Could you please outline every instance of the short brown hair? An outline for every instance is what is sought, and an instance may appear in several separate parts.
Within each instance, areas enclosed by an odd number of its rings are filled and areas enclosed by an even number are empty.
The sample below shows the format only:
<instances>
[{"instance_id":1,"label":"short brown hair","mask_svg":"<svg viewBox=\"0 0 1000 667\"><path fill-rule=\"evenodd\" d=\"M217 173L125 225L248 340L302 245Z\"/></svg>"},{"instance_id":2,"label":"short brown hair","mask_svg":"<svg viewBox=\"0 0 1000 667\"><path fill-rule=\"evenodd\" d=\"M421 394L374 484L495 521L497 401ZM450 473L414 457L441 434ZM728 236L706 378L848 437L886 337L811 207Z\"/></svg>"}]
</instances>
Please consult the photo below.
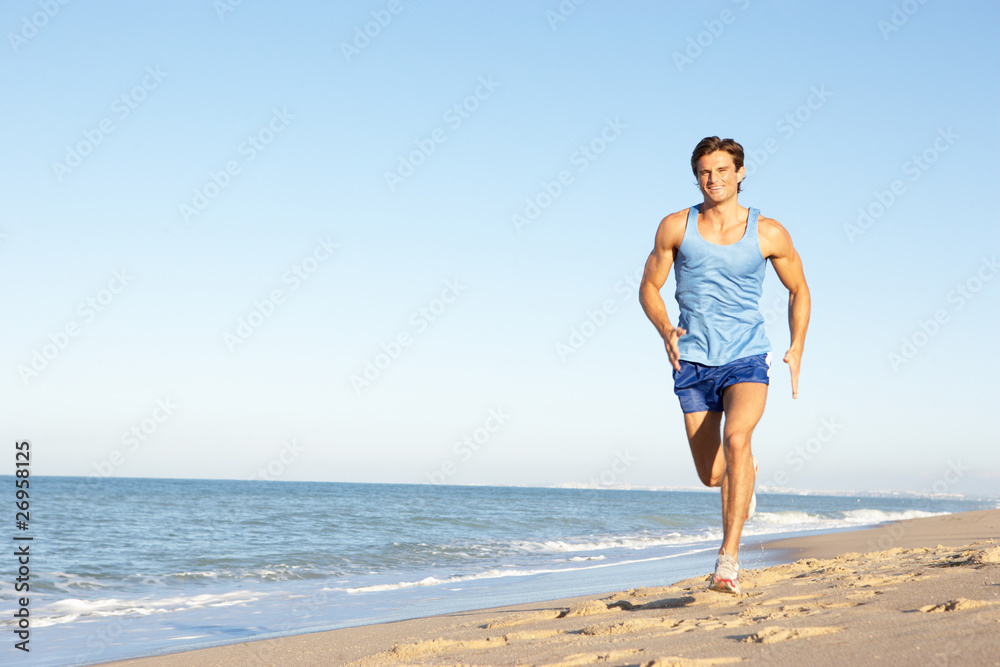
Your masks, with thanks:
<instances>
[{"instance_id":1,"label":"short brown hair","mask_svg":"<svg viewBox=\"0 0 1000 667\"><path fill-rule=\"evenodd\" d=\"M698 161L703 157L717 151L722 151L726 152L732 156L736 172L744 166L744 151L742 146L737 142L731 138L721 139L717 136L705 137L700 141L692 153L691 162L692 170L697 179L698 175L697 170ZM738 187L737 192L741 192L741 183L738 183Z\"/></svg>"}]
</instances>

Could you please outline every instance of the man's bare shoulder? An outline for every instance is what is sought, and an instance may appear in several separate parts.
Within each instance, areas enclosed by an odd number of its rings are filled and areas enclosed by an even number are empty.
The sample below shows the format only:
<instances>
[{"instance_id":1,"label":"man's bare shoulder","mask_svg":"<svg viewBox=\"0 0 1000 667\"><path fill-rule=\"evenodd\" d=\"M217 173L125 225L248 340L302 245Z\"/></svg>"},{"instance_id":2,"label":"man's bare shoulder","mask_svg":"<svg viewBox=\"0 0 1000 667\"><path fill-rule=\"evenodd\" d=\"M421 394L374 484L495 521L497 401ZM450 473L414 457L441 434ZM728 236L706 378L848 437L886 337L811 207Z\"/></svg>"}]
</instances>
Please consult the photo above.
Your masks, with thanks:
<instances>
[{"instance_id":1,"label":"man's bare shoulder","mask_svg":"<svg viewBox=\"0 0 1000 667\"><path fill-rule=\"evenodd\" d=\"M679 247L685 232L688 214L688 208L669 214L661 220L657 233L657 242L667 247Z\"/></svg>"},{"instance_id":2,"label":"man's bare shoulder","mask_svg":"<svg viewBox=\"0 0 1000 667\"><path fill-rule=\"evenodd\" d=\"M760 215L758 218L758 234L760 238L762 254L766 257L775 255L782 256L786 254L788 250L792 248L792 244L790 235L783 225L780 224L777 220Z\"/></svg>"}]
</instances>

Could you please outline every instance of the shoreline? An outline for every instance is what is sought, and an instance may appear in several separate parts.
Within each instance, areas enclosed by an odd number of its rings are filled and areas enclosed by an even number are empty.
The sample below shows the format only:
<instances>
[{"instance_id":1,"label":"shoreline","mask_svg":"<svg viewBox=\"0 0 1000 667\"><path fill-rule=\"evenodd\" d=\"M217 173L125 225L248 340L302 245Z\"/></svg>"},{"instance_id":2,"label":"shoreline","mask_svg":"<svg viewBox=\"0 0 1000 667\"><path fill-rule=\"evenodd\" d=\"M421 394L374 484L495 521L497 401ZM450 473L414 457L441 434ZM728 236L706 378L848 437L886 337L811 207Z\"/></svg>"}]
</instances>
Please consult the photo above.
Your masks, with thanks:
<instances>
[{"instance_id":1,"label":"shoreline","mask_svg":"<svg viewBox=\"0 0 1000 667\"><path fill-rule=\"evenodd\" d=\"M890 522L869 528L799 537L779 538L765 541L764 548L781 552L783 558L791 561L805 558L830 559L851 551L864 552L883 551L894 548L911 549L934 546L957 547L998 538L997 523L1000 519L994 518L1000 510L980 510L974 511ZM845 551L845 545L852 547Z\"/></svg>"},{"instance_id":2,"label":"shoreline","mask_svg":"<svg viewBox=\"0 0 1000 667\"><path fill-rule=\"evenodd\" d=\"M940 664L1000 664L1000 510L984 510L889 523L865 529L764 541L761 546L770 555L793 563L740 571L744 591L739 597L706 591L707 574L663 586L454 613L275 638L99 664L142 667L174 667L211 664L347 664L375 667L410 664L445 665L626 665L683 664L662 659L701 660L687 664L722 664L736 661L841 664L845 662L925 662L936 659Z\"/></svg>"}]
</instances>

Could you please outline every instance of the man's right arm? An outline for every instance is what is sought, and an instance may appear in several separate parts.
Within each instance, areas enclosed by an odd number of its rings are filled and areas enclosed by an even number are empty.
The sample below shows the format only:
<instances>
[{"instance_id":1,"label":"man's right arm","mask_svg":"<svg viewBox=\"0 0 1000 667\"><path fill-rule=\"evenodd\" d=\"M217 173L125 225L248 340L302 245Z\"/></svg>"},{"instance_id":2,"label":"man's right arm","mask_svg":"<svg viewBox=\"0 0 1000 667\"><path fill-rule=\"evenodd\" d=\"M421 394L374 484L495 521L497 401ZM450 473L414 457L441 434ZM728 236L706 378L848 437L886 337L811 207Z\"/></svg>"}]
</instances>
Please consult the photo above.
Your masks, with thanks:
<instances>
[{"instance_id":1,"label":"man's right arm","mask_svg":"<svg viewBox=\"0 0 1000 667\"><path fill-rule=\"evenodd\" d=\"M683 238L687 215L686 210L669 215L662 220L658 228L654 242L654 247L647 260L639 292L639 299L644 311L663 339L672 366L676 371L680 369L677 339L687 332L683 329L674 327L671 323L660 291L666 281Z\"/></svg>"}]
</instances>

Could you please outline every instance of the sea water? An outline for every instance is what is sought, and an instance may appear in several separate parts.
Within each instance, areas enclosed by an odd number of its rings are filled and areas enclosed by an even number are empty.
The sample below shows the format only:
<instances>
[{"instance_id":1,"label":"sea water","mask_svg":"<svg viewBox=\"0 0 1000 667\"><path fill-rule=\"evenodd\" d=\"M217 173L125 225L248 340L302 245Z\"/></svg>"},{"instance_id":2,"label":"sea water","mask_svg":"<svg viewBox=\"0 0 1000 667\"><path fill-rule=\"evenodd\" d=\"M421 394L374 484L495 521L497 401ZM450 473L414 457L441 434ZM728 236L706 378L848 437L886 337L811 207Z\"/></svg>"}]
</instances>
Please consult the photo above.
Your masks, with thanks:
<instances>
[{"instance_id":1,"label":"sea water","mask_svg":"<svg viewBox=\"0 0 1000 667\"><path fill-rule=\"evenodd\" d=\"M47 665L82 664L464 610L661 585L711 572L721 538L721 512L718 492L159 479L31 477L31 528L26 532L9 527L8 545L30 544L29 592L13 592L18 564L10 546L0 598L4 664ZM760 549L763 536L832 531L902 519L997 507L996 500L758 494L758 514L745 525L741 564L746 568L775 564L780 556ZM20 597L29 597L30 654L17 651L14 614ZM0 488L14 489L14 478L0 476Z\"/></svg>"}]
</instances>

